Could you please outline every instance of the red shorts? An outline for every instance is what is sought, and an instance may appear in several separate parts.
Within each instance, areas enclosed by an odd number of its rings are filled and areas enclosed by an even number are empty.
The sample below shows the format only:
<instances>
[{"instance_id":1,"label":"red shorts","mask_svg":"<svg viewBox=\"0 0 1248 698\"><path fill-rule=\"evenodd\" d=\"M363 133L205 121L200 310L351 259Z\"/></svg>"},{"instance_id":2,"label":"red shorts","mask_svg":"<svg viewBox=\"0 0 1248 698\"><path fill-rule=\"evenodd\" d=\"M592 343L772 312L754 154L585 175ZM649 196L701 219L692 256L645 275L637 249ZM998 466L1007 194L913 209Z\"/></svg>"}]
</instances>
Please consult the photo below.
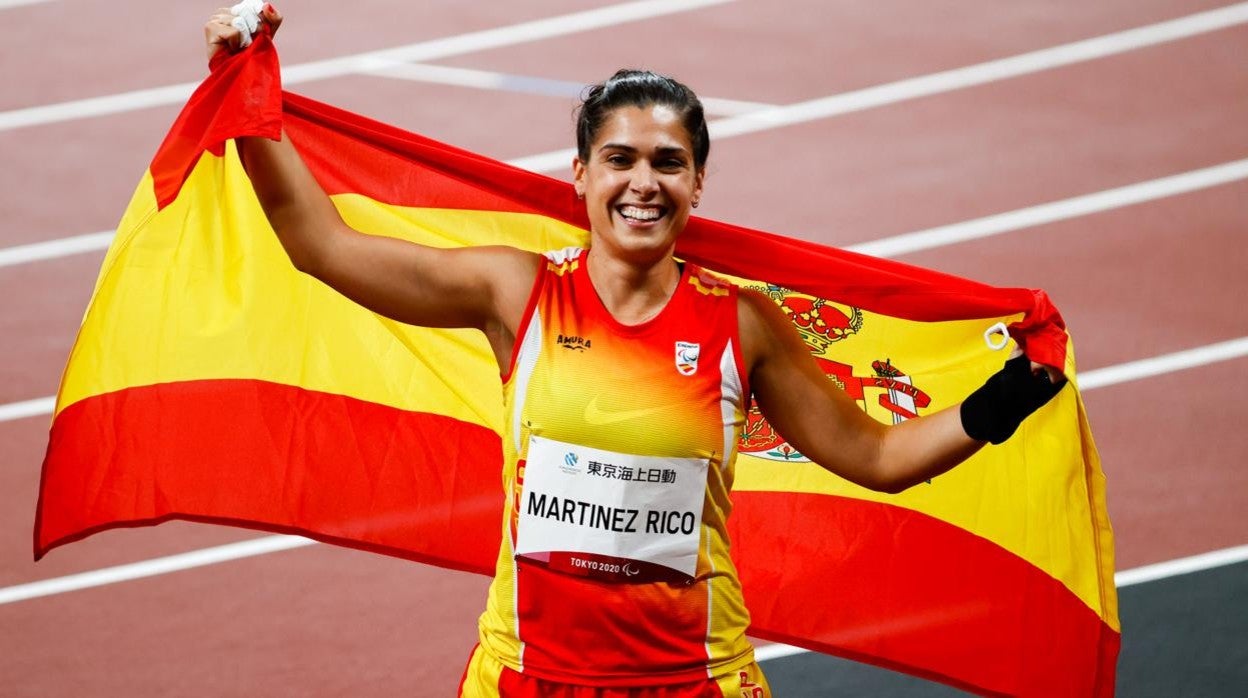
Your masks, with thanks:
<instances>
[{"instance_id":1,"label":"red shorts","mask_svg":"<svg viewBox=\"0 0 1248 698\"><path fill-rule=\"evenodd\" d=\"M724 677L664 686L630 687L602 687L568 684L524 675L505 666L478 647L473 651L459 688L459 698L771 698L771 693L761 669L757 663L752 663Z\"/></svg>"}]
</instances>

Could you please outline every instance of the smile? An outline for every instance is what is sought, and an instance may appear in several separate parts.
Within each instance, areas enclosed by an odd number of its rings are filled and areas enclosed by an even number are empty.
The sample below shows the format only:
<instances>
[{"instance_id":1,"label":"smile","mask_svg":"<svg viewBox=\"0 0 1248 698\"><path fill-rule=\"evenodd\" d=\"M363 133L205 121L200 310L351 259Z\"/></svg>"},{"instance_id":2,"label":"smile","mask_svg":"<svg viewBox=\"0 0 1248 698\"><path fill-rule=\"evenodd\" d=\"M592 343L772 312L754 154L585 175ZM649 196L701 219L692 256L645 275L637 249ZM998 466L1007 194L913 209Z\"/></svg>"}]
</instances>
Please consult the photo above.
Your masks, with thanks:
<instances>
[{"instance_id":1,"label":"smile","mask_svg":"<svg viewBox=\"0 0 1248 698\"><path fill-rule=\"evenodd\" d=\"M621 216L630 221L645 222L649 222L656 221L664 215L665 209L661 207L644 207L629 205L621 205L616 208Z\"/></svg>"}]
</instances>

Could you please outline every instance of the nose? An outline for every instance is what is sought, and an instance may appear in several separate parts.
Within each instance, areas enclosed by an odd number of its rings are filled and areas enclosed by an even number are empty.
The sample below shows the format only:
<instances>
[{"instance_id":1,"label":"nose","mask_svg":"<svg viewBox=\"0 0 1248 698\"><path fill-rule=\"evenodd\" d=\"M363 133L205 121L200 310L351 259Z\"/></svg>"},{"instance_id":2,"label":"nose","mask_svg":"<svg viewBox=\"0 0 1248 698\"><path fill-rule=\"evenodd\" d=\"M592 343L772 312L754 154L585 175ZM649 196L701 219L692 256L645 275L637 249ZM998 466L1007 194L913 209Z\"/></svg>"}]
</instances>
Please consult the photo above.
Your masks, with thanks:
<instances>
[{"instance_id":1,"label":"nose","mask_svg":"<svg viewBox=\"0 0 1248 698\"><path fill-rule=\"evenodd\" d=\"M657 192L658 188L657 179L654 172L649 163L643 160L636 163L632 170L630 185L630 189L636 194L640 196L650 196Z\"/></svg>"}]
</instances>

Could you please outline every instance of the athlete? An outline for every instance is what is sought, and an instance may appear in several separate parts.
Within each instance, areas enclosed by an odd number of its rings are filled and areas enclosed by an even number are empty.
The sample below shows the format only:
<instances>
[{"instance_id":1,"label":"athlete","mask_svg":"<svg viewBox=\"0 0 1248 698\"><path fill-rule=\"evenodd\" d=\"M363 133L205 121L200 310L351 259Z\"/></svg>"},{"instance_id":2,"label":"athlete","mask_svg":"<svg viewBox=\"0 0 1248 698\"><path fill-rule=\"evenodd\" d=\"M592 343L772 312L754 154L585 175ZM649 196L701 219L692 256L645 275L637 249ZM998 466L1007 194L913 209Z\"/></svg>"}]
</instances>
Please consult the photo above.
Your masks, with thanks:
<instances>
[{"instance_id":1,"label":"athlete","mask_svg":"<svg viewBox=\"0 0 1248 698\"><path fill-rule=\"evenodd\" d=\"M672 79L646 72L622 71L589 90L578 114L574 185L591 221L589 248L537 254L506 247L439 249L358 232L346 225L284 134L281 140L240 138L239 151L260 203L294 265L375 312L416 326L477 328L486 336L501 371L506 411L503 542L479 635L460 688L460 696L577 697L766 698L770 693L745 634L749 621L725 537L736 444L751 398L793 447L836 475L874 490L894 492L939 475L991 442L999 443L1062 386L1061 373L1017 357L960 406L888 427L870 418L822 373L788 320L768 297L735 287L673 257L676 241L702 196L710 142L701 104L692 91ZM205 26L208 53L237 50L244 37L230 10L220 10ZM275 31L282 17L267 5L258 17Z\"/></svg>"}]
</instances>

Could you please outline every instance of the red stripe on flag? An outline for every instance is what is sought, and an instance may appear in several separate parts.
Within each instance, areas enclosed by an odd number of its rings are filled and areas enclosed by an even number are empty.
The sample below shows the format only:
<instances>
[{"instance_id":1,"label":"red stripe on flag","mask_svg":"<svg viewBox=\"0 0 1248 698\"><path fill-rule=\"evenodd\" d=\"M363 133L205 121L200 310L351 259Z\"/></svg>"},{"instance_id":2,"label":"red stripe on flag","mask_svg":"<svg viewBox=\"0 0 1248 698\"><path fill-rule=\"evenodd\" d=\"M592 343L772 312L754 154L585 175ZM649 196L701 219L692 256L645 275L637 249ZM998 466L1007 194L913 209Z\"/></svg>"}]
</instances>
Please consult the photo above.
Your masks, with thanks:
<instances>
[{"instance_id":1,"label":"red stripe on flag","mask_svg":"<svg viewBox=\"0 0 1248 698\"><path fill-rule=\"evenodd\" d=\"M321 540L483 574L492 573L499 545L501 526L500 442L496 433L484 427L439 415L406 411L348 397L255 380L204 380L136 387L85 399L66 408L55 418L43 470L35 531L36 560L53 548L109 528L149 525L171 519L204 521L305 535Z\"/></svg>"},{"instance_id":2,"label":"red stripe on flag","mask_svg":"<svg viewBox=\"0 0 1248 698\"><path fill-rule=\"evenodd\" d=\"M914 674L983 694L1017 696L1111 696L1120 636L1062 584L1031 564L987 540L929 516L893 505L826 495L751 491L734 493L730 532L752 621L750 634ZM886 658L907 658L905 667Z\"/></svg>"}]
</instances>

